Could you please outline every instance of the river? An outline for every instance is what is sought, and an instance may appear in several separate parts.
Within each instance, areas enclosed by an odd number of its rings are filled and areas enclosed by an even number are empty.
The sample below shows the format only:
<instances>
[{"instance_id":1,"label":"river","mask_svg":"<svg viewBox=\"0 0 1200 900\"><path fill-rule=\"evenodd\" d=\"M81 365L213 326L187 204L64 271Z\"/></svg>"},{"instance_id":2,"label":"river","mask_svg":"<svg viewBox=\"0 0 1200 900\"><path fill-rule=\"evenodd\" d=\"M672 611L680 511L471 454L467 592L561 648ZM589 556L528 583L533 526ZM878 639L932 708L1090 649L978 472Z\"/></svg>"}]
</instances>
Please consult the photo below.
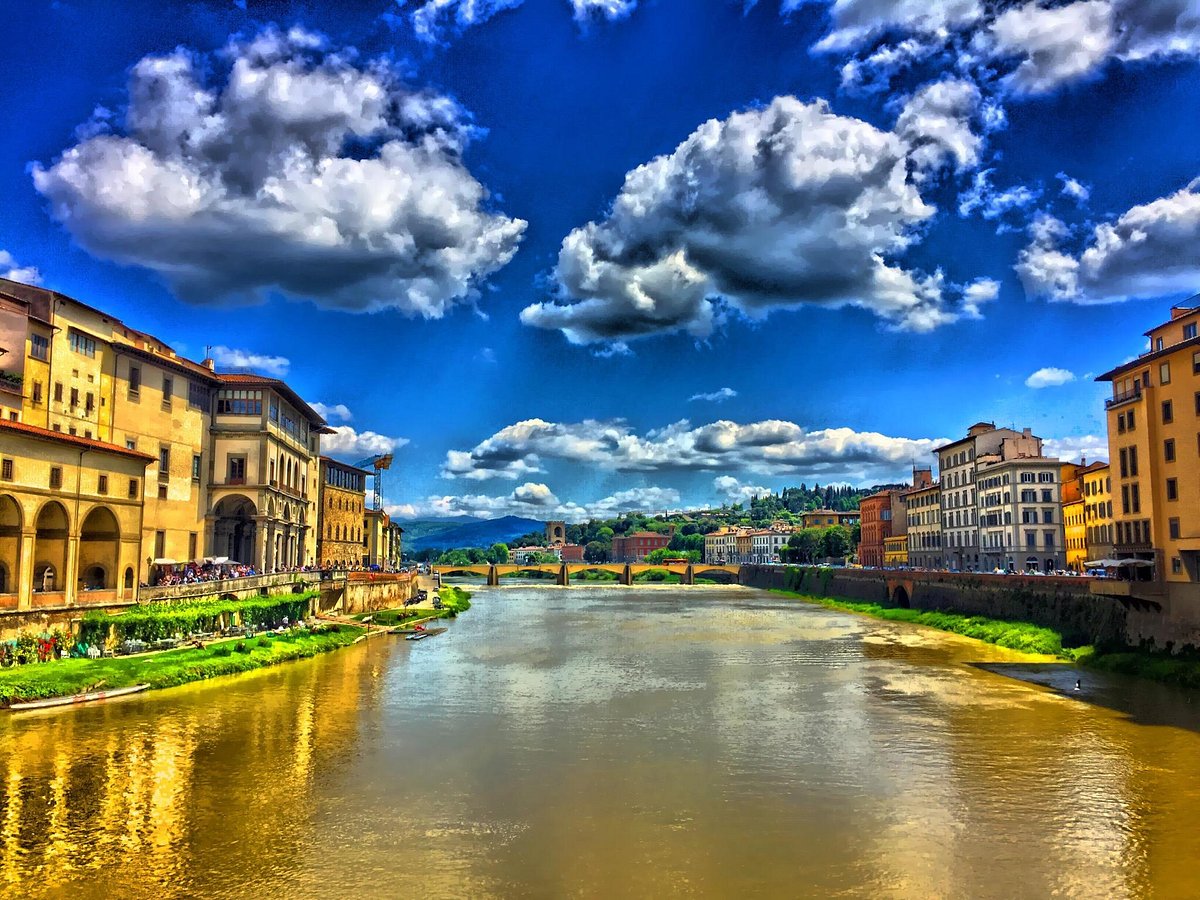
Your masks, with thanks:
<instances>
[{"instance_id":1,"label":"river","mask_svg":"<svg viewBox=\"0 0 1200 900\"><path fill-rule=\"evenodd\" d=\"M510 587L477 591L473 607L442 635L415 644L386 636L307 662L65 712L5 715L0 721L0 896L294 898L367 897L1179 897L1200 895L1200 717L1190 695L1154 685L1084 674L1084 691L1073 693L1074 672L954 636L851 616L741 588Z\"/></svg>"}]
</instances>

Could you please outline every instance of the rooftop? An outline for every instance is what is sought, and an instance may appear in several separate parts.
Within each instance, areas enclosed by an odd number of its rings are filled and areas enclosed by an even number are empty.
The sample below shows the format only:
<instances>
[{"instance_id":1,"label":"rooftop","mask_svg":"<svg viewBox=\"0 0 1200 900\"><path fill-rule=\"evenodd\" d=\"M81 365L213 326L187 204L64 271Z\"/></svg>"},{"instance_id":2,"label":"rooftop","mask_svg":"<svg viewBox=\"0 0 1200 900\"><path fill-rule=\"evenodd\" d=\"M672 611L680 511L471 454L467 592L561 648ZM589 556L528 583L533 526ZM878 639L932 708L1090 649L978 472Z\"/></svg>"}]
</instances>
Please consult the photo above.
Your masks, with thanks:
<instances>
[{"instance_id":1,"label":"rooftop","mask_svg":"<svg viewBox=\"0 0 1200 900\"><path fill-rule=\"evenodd\" d=\"M18 421L0 420L0 431L10 431L37 439L70 445L83 449L100 451L139 460L147 464L154 462L156 458L147 454L97 440L43 428Z\"/></svg>"},{"instance_id":2,"label":"rooftop","mask_svg":"<svg viewBox=\"0 0 1200 900\"><path fill-rule=\"evenodd\" d=\"M328 427L328 423L319 415L285 382L279 379L250 373L218 373L218 377L222 383L233 385L248 385L270 387L282 394L298 409L309 418L310 423L318 425L318 433L327 434L336 433Z\"/></svg>"}]
</instances>

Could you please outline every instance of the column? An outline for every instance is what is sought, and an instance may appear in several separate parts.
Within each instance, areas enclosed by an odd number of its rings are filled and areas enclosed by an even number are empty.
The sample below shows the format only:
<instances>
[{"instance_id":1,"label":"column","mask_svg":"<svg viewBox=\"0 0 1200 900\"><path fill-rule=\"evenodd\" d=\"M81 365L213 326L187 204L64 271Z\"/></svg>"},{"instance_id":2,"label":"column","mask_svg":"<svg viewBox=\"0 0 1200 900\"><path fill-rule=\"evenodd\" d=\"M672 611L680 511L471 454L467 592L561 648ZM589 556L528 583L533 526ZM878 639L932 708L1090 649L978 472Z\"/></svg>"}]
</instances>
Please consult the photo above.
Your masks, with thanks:
<instances>
[{"instance_id":1,"label":"column","mask_svg":"<svg viewBox=\"0 0 1200 900\"><path fill-rule=\"evenodd\" d=\"M73 530L68 532L67 546L66 573L63 587L64 595L64 606L75 606L78 590L79 534ZM74 527L78 528L78 522Z\"/></svg>"},{"instance_id":2,"label":"column","mask_svg":"<svg viewBox=\"0 0 1200 900\"><path fill-rule=\"evenodd\" d=\"M26 530L21 532L20 541L20 547L19 572L13 573L17 578L18 610L29 610L32 606L32 596L35 558L34 557L36 530Z\"/></svg>"},{"instance_id":3,"label":"column","mask_svg":"<svg viewBox=\"0 0 1200 900\"><path fill-rule=\"evenodd\" d=\"M253 562L257 571L261 574L267 572L269 534L265 517L257 516L255 520L255 539L254 558Z\"/></svg>"}]
</instances>

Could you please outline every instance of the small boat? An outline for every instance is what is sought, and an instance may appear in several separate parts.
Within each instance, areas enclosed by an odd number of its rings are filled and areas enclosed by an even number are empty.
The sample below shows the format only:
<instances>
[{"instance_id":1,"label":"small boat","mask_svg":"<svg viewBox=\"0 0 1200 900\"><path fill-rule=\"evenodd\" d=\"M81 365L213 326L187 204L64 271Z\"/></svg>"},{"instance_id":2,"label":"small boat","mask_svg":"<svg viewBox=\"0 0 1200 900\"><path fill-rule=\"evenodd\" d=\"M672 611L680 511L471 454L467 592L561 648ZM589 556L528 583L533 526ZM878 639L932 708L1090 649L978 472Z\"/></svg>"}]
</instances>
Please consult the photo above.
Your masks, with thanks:
<instances>
[{"instance_id":1,"label":"small boat","mask_svg":"<svg viewBox=\"0 0 1200 900\"><path fill-rule=\"evenodd\" d=\"M94 702L135 694L150 689L148 683L134 686L103 691L96 691L45 699L10 704L9 709L13 711L27 711Z\"/></svg>"},{"instance_id":2,"label":"small boat","mask_svg":"<svg viewBox=\"0 0 1200 900\"><path fill-rule=\"evenodd\" d=\"M421 631L414 631L406 636L405 640L412 641L418 641L426 638L430 636L427 632Z\"/></svg>"}]
</instances>

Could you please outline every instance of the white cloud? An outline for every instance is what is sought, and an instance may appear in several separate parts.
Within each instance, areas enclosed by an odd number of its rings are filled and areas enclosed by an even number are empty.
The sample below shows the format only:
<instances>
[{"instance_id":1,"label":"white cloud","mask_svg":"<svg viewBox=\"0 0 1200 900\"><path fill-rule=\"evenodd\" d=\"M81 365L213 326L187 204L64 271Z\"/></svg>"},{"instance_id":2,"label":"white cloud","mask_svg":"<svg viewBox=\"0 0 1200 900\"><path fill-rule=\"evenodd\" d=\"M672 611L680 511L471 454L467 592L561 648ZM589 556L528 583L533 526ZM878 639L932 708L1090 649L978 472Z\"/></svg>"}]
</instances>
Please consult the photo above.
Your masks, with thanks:
<instances>
[{"instance_id":1,"label":"white cloud","mask_svg":"<svg viewBox=\"0 0 1200 900\"><path fill-rule=\"evenodd\" d=\"M910 157L919 171L930 172L938 169L948 161L952 161L957 171L977 166L983 142L982 134L972 128L972 122L980 117L982 97L978 87L969 81L950 78L925 85L905 101L896 123L895 132L911 146Z\"/></svg>"},{"instance_id":2,"label":"white cloud","mask_svg":"<svg viewBox=\"0 0 1200 900\"><path fill-rule=\"evenodd\" d=\"M40 284L42 279L39 270L35 267L23 266L19 265L13 256L7 250L0 250L0 277L13 281L31 285Z\"/></svg>"},{"instance_id":3,"label":"white cloud","mask_svg":"<svg viewBox=\"0 0 1200 900\"><path fill-rule=\"evenodd\" d=\"M1055 8L1047 8L1033 2L1003 12L993 22L988 34L992 41L992 55L1002 58L1019 57L1021 61L1007 79L1012 88L1025 93L1042 93L1092 73L1112 54L1116 43L1112 5L1106 0L1086 0Z\"/></svg>"},{"instance_id":4,"label":"white cloud","mask_svg":"<svg viewBox=\"0 0 1200 900\"><path fill-rule=\"evenodd\" d=\"M1025 379L1025 385L1030 388L1041 389L1049 387L1061 386L1076 380L1076 375L1068 370L1055 367L1045 367L1035 371Z\"/></svg>"},{"instance_id":5,"label":"white cloud","mask_svg":"<svg viewBox=\"0 0 1200 900\"><path fill-rule=\"evenodd\" d=\"M728 475L714 477L713 487L723 500L730 503L747 503L753 498L767 495L772 492L770 488L764 486L745 484L736 478Z\"/></svg>"},{"instance_id":6,"label":"white cloud","mask_svg":"<svg viewBox=\"0 0 1200 900\"><path fill-rule=\"evenodd\" d=\"M369 456L390 453L410 443L408 438L387 436L373 431L359 431L348 425L331 426L335 434L321 435L320 446L323 454L347 460L351 463Z\"/></svg>"},{"instance_id":7,"label":"white cloud","mask_svg":"<svg viewBox=\"0 0 1200 900\"><path fill-rule=\"evenodd\" d=\"M457 305L474 302L477 284L512 259L527 223L489 210L487 191L462 164L461 154L475 132L468 114L449 96L404 87L394 67L383 60L359 61L354 48L331 49L323 37L303 31L268 28L251 38L234 40L219 54L200 55L181 48L167 55L143 57L131 70L124 134L97 134L70 147L51 165L34 164L33 181L55 217L85 249L98 256L148 268L162 276L180 296L197 303L259 300L274 292L350 311L390 309L436 319Z\"/></svg>"},{"instance_id":8,"label":"white cloud","mask_svg":"<svg viewBox=\"0 0 1200 900\"><path fill-rule=\"evenodd\" d=\"M288 373L291 363L287 357L260 354L245 350L218 345L211 348L211 357L218 368L226 370L249 370L276 378L284 378Z\"/></svg>"},{"instance_id":9,"label":"white cloud","mask_svg":"<svg viewBox=\"0 0 1200 900\"><path fill-rule=\"evenodd\" d=\"M353 415L350 409L346 405L342 404L329 405L318 402L310 402L309 405L315 412L327 421L338 421L347 422L353 420Z\"/></svg>"},{"instance_id":10,"label":"white cloud","mask_svg":"<svg viewBox=\"0 0 1200 900\"><path fill-rule=\"evenodd\" d=\"M728 309L758 319L779 308L861 306L900 330L928 331L964 316L956 301L962 287L945 284L942 275L909 271L891 262L917 240L917 230L934 214L908 173L913 149L904 138L856 119L833 114L824 102L803 103L793 97L779 97L766 106L704 123L673 151L631 171L605 219L573 230L563 241L554 275L559 294L551 301L529 306L520 313L525 325L560 330L574 344L621 342L648 335L683 332L701 339L709 336ZM936 140L938 155L955 139L946 128ZM965 144L949 153L970 153Z\"/></svg>"},{"instance_id":11,"label":"white cloud","mask_svg":"<svg viewBox=\"0 0 1200 900\"><path fill-rule=\"evenodd\" d=\"M965 28L977 22L983 14L982 3L977 0L782 0L781 9L786 14L823 1L828 4L833 29L814 47L820 51L844 50L872 42L886 33L899 32L942 36L952 30Z\"/></svg>"},{"instance_id":12,"label":"white cloud","mask_svg":"<svg viewBox=\"0 0 1200 900\"><path fill-rule=\"evenodd\" d=\"M570 0L576 21L585 22L593 17L600 17L613 21L627 17L633 12L637 4L637 0Z\"/></svg>"},{"instance_id":13,"label":"white cloud","mask_svg":"<svg viewBox=\"0 0 1200 900\"><path fill-rule=\"evenodd\" d=\"M424 42L434 44L442 42L450 32L459 34L473 26L482 24L499 13L521 6L525 0L422 0L408 16L416 37ZM637 0L567 0L577 22L583 25L595 17L615 21L629 16L636 8ZM391 13L386 16L387 21L395 21L397 14ZM402 7L405 0L399 0Z\"/></svg>"},{"instance_id":14,"label":"white cloud","mask_svg":"<svg viewBox=\"0 0 1200 900\"><path fill-rule=\"evenodd\" d=\"M789 421L769 420L743 424L725 420L695 427L687 419L639 435L623 420L587 420L575 423L557 423L531 418L506 427L469 450L450 450L441 474L448 479L486 480L496 478L517 479L545 471L549 462L580 464L602 471L676 473L691 471L708 471L731 475L747 473L872 484L901 476L914 460L928 459L937 440L890 437L872 432L856 432L848 428L807 429Z\"/></svg>"},{"instance_id":15,"label":"white cloud","mask_svg":"<svg viewBox=\"0 0 1200 900\"><path fill-rule=\"evenodd\" d=\"M1168 196L1131 208L1112 221L1099 223L1086 237L1081 250L1062 249L1071 232L1059 220L1043 216L1033 222L1031 243L1021 251L1016 268L1029 294L1054 300L1086 304L1118 302L1130 299L1194 293L1200 281L1200 180Z\"/></svg>"},{"instance_id":16,"label":"white cloud","mask_svg":"<svg viewBox=\"0 0 1200 900\"><path fill-rule=\"evenodd\" d=\"M388 506L388 513L401 518L446 517L466 515L489 519L510 515L540 519L560 519L570 522L580 522L595 518L607 518L630 512L660 512L679 508L680 496L677 490L655 486L633 488L593 501L581 503L562 500L544 483L526 482L507 495L491 495L479 494L430 496L419 502Z\"/></svg>"},{"instance_id":17,"label":"white cloud","mask_svg":"<svg viewBox=\"0 0 1200 900\"><path fill-rule=\"evenodd\" d=\"M1063 460L1077 462L1084 458L1091 462L1107 460L1109 456L1107 437L1088 434L1061 438L1047 438L1043 445L1043 451L1046 456Z\"/></svg>"},{"instance_id":18,"label":"white cloud","mask_svg":"<svg viewBox=\"0 0 1200 900\"><path fill-rule=\"evenodd\" d=\"M716 391L707 393L700 393L693 395L689 398L689 402L698 401L703 401L720 403L738 396L738 392L732 388L726 387L722 387Z\"/></svg>"},{"instance_id":19,"label":"white cloud","mask_svg":"<svg viewBox=\"0 0 1200 900\"><path fill-rule=\"evenodd\" d=\"M992 184L990 179L995 169L985 169L975 173L970 188L958 196L958 213L965 217L977 212L985 220L994 221L1002 218L1006 213L1023 211L1036 202L1041 196L1041 189L1018 184L998 191Z\"/></svg>"},{"instance_id":20,"label":"white cloud","mask_svg":"<svg viewBox=\"0 0 1200 900\"><path fill-rule=\"evenodd\" d=\"M1090 188L1086 186L1076 179L1068 175L1064 172L1059 172L1056 176L1062 183L1062 195L1070 198L1080 205L1082 205L1088 201L1090 197Z\"/></svg>"}]
</instances>

